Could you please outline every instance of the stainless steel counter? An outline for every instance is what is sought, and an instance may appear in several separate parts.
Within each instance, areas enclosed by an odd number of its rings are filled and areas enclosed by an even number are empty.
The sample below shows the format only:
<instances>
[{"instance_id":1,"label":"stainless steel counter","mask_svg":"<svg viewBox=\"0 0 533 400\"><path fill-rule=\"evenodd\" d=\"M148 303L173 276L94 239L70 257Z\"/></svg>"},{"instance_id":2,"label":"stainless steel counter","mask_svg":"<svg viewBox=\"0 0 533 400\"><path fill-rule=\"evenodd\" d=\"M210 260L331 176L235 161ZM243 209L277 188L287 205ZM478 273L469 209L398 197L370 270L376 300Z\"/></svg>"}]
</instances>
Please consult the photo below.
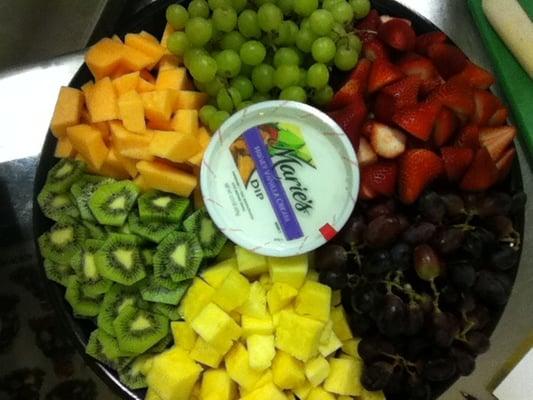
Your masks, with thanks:
<instances>
[{"instance_id":1,"label":"stainless steel counter","mask_svg":"<svg viewBox=\"0 0 533 400\"><path fill-rule=\"evenodd\" d=\"M0 145L0 259L6 255L23 252L34 253L31 238L31 198L34 172L59 87L68 83L83 61L81 54L74 54L36 65L0 73L0 107L3 122ZM444 400L455 400L462 399L461 391L467 392L480 400L492 399L491 392L501 377L503 365L517 348L533 332L533 309L529 286L533 284L533 251L531 247L533 230L528 229L525 234L521 265L511 299L499 324L492 337L492 347L488 352L478 358L476 371L470 376L461 379L440 398ZM398 0L403 4L423 15L444 31L475 61L490 69L489 62L464 0ZM532 172L526 161L522 147L518 145L520 162L526 194L533 201L533 179ZM533 207L530 202L526 214L526 227L533 218ZM19 227L18 232L13 227L13 221Z\"/></svg>"}]
</instances>

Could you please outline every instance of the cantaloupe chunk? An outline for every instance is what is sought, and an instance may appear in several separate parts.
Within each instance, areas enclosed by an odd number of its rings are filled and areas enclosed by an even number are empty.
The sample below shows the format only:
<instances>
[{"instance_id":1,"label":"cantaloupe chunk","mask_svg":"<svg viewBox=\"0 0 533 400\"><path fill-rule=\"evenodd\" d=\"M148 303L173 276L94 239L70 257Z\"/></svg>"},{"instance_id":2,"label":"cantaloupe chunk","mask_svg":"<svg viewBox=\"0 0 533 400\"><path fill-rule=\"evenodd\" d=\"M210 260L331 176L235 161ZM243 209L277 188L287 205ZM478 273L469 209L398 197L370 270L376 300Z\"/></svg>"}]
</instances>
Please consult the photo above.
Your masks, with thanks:
<instances>
[{"instance_id":1,"label":"cantaloupe chunk","mask_svg":"<svg viewBox=\"0 0 533 400\"><path fill-rule=\"evenodd\" d=\"M148 120L146 124L147 131L148 130L154 130L169 131L173 131L171 124L171 121L158 121Z\"/></svg>"},{"instance_id":2,"label":"cantaloupe chunk","mask_svg":"<svg viewBox=\"0 0 533 400\"><path fill-rule=\"evenodd\" d=\"M111 142L111 133L109 127L109 123L107 122L96 122L98 123L94 123L90 124L90 125L99 130L105 143L108 144Z\"/></svg>"},{"instance_id":3,"label":"cantaloupe chunk","mask_svg":"<svg viewBox=\"0 0 533 400\"><path fill-rule=\"evenodd\" d=\"M178 68L159 70L156 81L156 89L160 90L167 89L184 90L186 84L187 78L186 69L182 67L178 67Z\"/></svg>"},{"instance_id":4,"label":"cantaloupe chunk","mask_svg":"<svg viewBox=\"0 0 533 400\"><path fill-rule=\"evenodd\" d=\"M209 132L205 127L201 126L198 128L198 132L197 137L201 146L206 149L209 144L211 139L211 136Z\"/></svg>"},{"instance_id":5,"label":"cantaloupe chunk","mask_svg":"<svg viewBox=\"0 0 533 400\"><path fill-rule=\"evenodd\" d=\"M161 39L161 45L165 48L167 48L168 37L173 33L175 32L175 29L168 23L167 23L163 32Z\"/></svg>"},{"instance_id":6,"label":"cantaloupe chunk","mask_svg":"<svg viewBox=\"0 0 533 400\"><path fill-rule=\"evenodd\" d=\"M84 96L82 91L72 88L63 86L61 87L55 107L51 123L51 130L54 136L61 137L65 135L67 127L79 124L82 110L84 103Z\"/></svg>"},{"instance_id":7,"label":"cantaloupe chunk","mask_svg":"<svg viewBox=\"0 0 533 400\"><path fill-rule=\"evenodd\" d=\"M109 77L105 77L86 89L86 102L90 117L92 122L110 121L118 118L119 114L118 112L117 97L114 87Z\"/></svg>"},{"instance_id":8,"label":"cantaloupe chunk","mask_svg":"<svg viewBox=\"0 0 533 400\"><path fill-rule=\"evenodd\" d=\"M202 162L205 151L205 149L202 149L193 156L188 159L187 158L187 163L191 165L200 167Z\"/></svg>"},{"instance_id":9,"label":"cantaloupe chunk","mask_svg":"<svg viewBox=\"0 0 533 400\"><path fill-rule=\"evenodd\" d=\"M98 170L102 165L107 157L108 151L109 151L105 143L99 130L89 125L81 124L67 128L67 136L76 152L80 154L92 167Z\"/></svg>"},{"instance_id":10,"label":"cantaloupe chunk","mask_svg":"<svg viewBox=\"0 0 533 400\"><path fill-rule=\"evenodd\" d=\"M123 166L119 159L115 150L111 148L108 153L106 158L100 168L95 172L101 175L106 176L112 177L116 179L126 179L130 178L130 176Z\"/></svg>"},{"instance_id":11,"label":"cantaloupe chunk","mask_svg":"<svg viewBox=\"0 0 533 400\"><path fill-rule=\"evenodd\" d=\"M140 93L150 92L155 90L155 84L141 77L140 76L137 86L137 91Z\"/></svg>"},{"instance_id":12,"label":"cantaloupe chunk","mask_svg":"<svg viewBox=\"0 0 533 400\"><path fill-rule=\"evenodd\" d=\"M125 67L129 71L140 71L144 69L149 67L153 62L153 60L150 56L135 48L127 45L123 45L123 47L120 64Z\"/></svg>"},{"instance_id":13,"label":"cantaloupe chunk","mask_svg":"<svg viewBox=\"0 0 533 400\"><path fill-rule=\"evenodd\" d=\"M138 175L138 171L136 165L138 161L139 160L137 160L122 156L121 154L112 149L109 151L113 150L113 152L116 158L124 170L128 173L129 177L134 178Z\"/></svg>"},{"instance_id":14,"label":"cantaloupe chunk","mask_svg":"<svg viewBox=\"0 0 533 400\"><path fill-rule=\"evenodd\" d=\"M130 73L130 70L123 65L121 64L108 76L113 80L114 80L120 77L129 73Z\"/></svg>"},{"instance_id":15,"label":"cantaloupe chunk","mask_svg":"<svg viewBox=\"0 0 533 400\"><path fill-rule=\"evenodd\" d=\"M194 109L199 110L202 106L206 104L208 100L208 95L205 93L187 90L180 90L177 102L175 105L175 109Z\"/></svg>"},{"instance_id":16,"label":"cantaloupe chunk","mask_svg":"<svg viewBox=\"0 0 533 400\"><path fill-rule=\"evenodd\" d=\"M151 40L150 41L159 45L160 44L158 39L153 35L148 32L147 32L143 30L138 34L140 35L147 39Z\"/></svg>"},{"instance_id":17,"label":"cantaloupe chunk","mask_svg":"<svg viewBox=\"0 0 533 400\"><path fill-rule=\"evenodd\" d=\"M172 119L171 125L174 131L191 134L196 137L198 132L198 128L199 124L198 119L198 111L191 109L178 109L174 115Z\"/></svg>"},{"instance_id":18,"label":"cantaloupe chunk","mask_svg":"<svg viewBox=\"0 0 533 400\"><path fill-rule=\"evenodd\" d=\"M151 83L155 85L156 79L152 73L146 69L142 69L144 70L139 71L140 75L140 77Z\"/></svg>"},{"instance_id":19,"label":"cantaloupe chunk","mask_svg":"<svg viewBox=\"0 0 533 400\"><path fill-rule=\"evenodd\" d=\"M145 36L140 34L128 33L125 37L124 43L128 46L134 48L140 51L149 57L151 61L149 68L150 69L158 63L161 58L165 53L165 48L158 43Z\"/></svg>"},{"instance_id":20,"label":"cantaloupe chunk","mask_svg":"<svg viewBox=\"0 0 533 400\"><path fill-rule=\"evenodd\" d=\"M141 161L137 163L137 168L148 186L160 190L177 194L178 196L188 197L192 192L198 183L197 178L193 175L189 174L167 164L159 161Z\"/></svg>"},{"instance_id":21,"label":"cantaloupe chunk","mask_svg":"<svg viewBox=\"0 0 533 400\"><path fill-rule=\"evenodd\" d=\"M150 185L149 187L142 175L138 174L133 181L133 183L135 183L140 190L143 193L151 189Z\"/></svg>"},{"instance_id":22,"label":"cantaloupe chunk","mask_svg":"<svg viewBox=\"0 0 533 400\"><path fill-rule=\"evenodd\" d=\"M122 95L124 93L128 92L132 90L136 90L138 85L139 79L139 71L133 71L135 72L128 73L116 78L112 81L118 96Z\"/></svg>"},{"instance_id":23,"label":"cantaloupe chunk","mask_svg":"<svg viewBox=\"0 0 533 400\"><path fill-rule=\"evenodd\" d=\"M139 133L144 132L146 128L143 101L140 95L136 91L132 90L121 95L118 99L119 115L125 128L131 131Z\"/></svg>"},{"instance_id":24,"label":"cantaloupe chunk","mask_svg":"<svg viewBox=\"0 0 533 400\"><path fill-rule=\"evenodd\" d=\"M112 39L104 38L92 46L87 52L85 56L85 61L90 71L97 80L110 75L122 62L122 57L124 48L123 44Z\"/></svg>"},{"instance_id":25,"label":"cantaloupe chunk","mask_svg":"<svg viewBox=\"0 0 533 400\"><path fill-rule=\"evenodd\" d=\"M160 122L169 121L172 113L173 98L170 90L157 90L152 92L142 93L141 96L144 106L145 115L147 119Z\"/></svg>"},{"instance_id":26,"label":"cantaloupe chunk","mask_svg":"<svg viewBox=\"0 0 533 400\"><path fill-rule=\"evenodd\" d=\"M110 38L114 41L118 43L123 44L123 43L122 39L117 35L115 34Z\"/></svg>"},{"instance_id":27,"label":"cantaloupe chunk","mask_svg":"<svg viewBox=\"0 0 533 400\"><path fill-rule=\"evenodd\" d=\"M151 133L138 134L127 130L119 122L113 121L110 125L113 145L118 153L122 156L138 160L152 160L153 158L149 151L149 147L153 136Z\"/></svg>"},{"instance_id":28,"label":"cantaloupe chunk","mask_svg":"<svg viewBox=\"0 0 533 400\"><path fill-rule=\"evenodd\" d=\"M181 63L180 59L176 56L172 54L165 54L161 59L158 66L158 70L159 72L164 71L170 69L175 69L179 67Z\"/></svg>"},{"instance_id":29,"label":"cantaloupe chunk","mask_svg":"<svg viewBox=\"0 0 533 400\"><path fill-rule=\"evenodd\" d=\"M70 141L66 135L59 138L58 139L55 150L54 155L55 157L60 158L67 158L72 157L75 153L75 151Z\"/></svg>"},{"instance_id":30,"label":"cantaloupe chunk","mask_svg":"<svg viewBox=\"0 0 533 400\"><path fill-rule=\"evenodd\" d=\"M185 161L197 153L201 148L195 136L189 133L161 131L155 131L153 138L150 144L150 152L152 155L167 159L176 162L183 162Z\"/></svg>"}]
</instances>

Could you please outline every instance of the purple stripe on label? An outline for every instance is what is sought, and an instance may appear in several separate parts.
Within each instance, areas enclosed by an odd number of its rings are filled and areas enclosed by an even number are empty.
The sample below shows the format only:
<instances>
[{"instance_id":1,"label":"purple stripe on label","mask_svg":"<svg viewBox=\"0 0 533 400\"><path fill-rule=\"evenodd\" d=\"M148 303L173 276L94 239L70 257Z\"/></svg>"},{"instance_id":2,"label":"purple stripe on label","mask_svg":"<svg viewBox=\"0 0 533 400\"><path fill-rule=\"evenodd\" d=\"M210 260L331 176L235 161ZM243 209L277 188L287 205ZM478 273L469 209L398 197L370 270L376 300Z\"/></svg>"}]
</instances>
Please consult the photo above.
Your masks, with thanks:
<instances>
[{"instance_id":1,"label":"purple stripe on label","mask_svg":"<svg viewBox=\"0 0 533 400\"><path fill-rule=\"evenodd\" d=\"M274 168L271 158L265 145L260 130L256 127L247 130L243 135L249 152L255 163L256 169L258 173L279 223L287 240L297 239L303 236L303 233L293 209L279 178Z\"/></svg>"}]
</instances>

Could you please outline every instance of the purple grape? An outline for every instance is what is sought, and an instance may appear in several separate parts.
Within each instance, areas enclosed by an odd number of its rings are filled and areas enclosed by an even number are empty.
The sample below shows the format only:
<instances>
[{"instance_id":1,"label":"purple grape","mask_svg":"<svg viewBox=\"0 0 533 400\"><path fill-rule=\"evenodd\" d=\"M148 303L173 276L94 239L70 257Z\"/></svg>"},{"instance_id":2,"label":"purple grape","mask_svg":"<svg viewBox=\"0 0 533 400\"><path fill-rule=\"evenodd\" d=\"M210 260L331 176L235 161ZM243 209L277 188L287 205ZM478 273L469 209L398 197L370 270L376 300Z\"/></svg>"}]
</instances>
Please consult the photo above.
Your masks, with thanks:
<instances>
[{"instance_id":1,"label":"purple grape","mask_svg":"<svg viewBox=\"0 0 533 400\"><path fill-rule=\"evenodd\" d=\"M446 213L446 204L439 195L434 192L429 192L422 196L418 204L419 209L422 216L428 221L437 224L441 223Z\"/></svg>"},{"instance_id":2,"label":"purple grape","mask_svg":"<svg viewBox=\"0 0 533 400\"><path fill-rule=\"evenodd\" d=\"M319 276L320 282L326 285L331 287L333 290L337 290L342 289L347 285L348 280L345 272L340 271L336 270L321 270Z\"/></svg>"},{"instance_id":3,"label":"purple grape","mask_svg":"<svg viewBox=\"0 0 533 400\"><path fill-rule=\"evenodd\" d=\"M497 237L502 238L510 237L515 232L514 229L512 220L508 217L500 215L486 219L485 224L490 231L494 233Z\"/></svg>"},{"instance_id":4,"label":"purple grape","mask_svg":"<svg viewBox=\"0 0 533 400\"><path fill-rule=\"evenodd\" d=\"M460 248L463 242L465 235L463 230L459 228L452 227L448 228L439 229L433 237L432 240L432 245L439 253L444 255L448 255L454 252Z\"/></svg>"},{"instance_id":5,"label":"purple grape","mask_svg":"<svg viewBox=\"0 0 533 400\"><path fill-rule=\"evenodd\" d=\"M429 351L429 349L433 347L433 344L428 337L424 336L412 336L407 343L406 355L409 360L414 361L420 358Z\"/></svg>"},{"instance_id":6,"label":"purple grape","mask_svg":"<svg viewBox=\"0 0 533 400\"><path fill-rule=\"evenodd\" d=\"M383 390L387 385L393 373L394 367L389 363L383 361L379 361L365 367L361 378L361 382L364 388L370 391L374 391Z\"/></svg>"},{"instance_id":7,"label":"purple grape","mask_svg":"<svg viewBox=\"0 0 533 400\"><path fill-rule=\"evenodd\" d=\"M465 261L461 262L458 262L451 265L448 268L450 279L454 286L461 290L466 290L472 287L476 280L477 274L475 269L472 264Z\"/></svg>"},{"instance_id":8,"label":"purple grape","mask_svg":"<svg viewBox=\"0 0 533 400\"><path fill-rule=\"evenodd\" d=\"M437 256L431 247L427 245L423 244L416 247L414 251L414 263L416 272L420 279L427 281L430 281L441 275L442 271L442 267L440 262Z\"/></svg>"},{"instance_id":9,"label":"purple grape","mask_svg":"<svg viewBox=\"0 0 533 400\"><path fill-rule=\"evenodd\" d=\"M488 350L490 346L490 342L488 337L483 333L479 331L471 331L467 333L465 342L464 343L465 347L471 352L475 354L483 354Z\"/></svg>"},{"instance_id":10,"label":"purple grape","mask_svg":"<svg viewBox=\"0 0 533 400\"><path fill-rule=\"evenodd\" d=\"M335 244L327 244L315 250L315 268L318 270L330 269L337 270L341 270L345 269L348 261L348 257L346 251L342 246Z\"/></svg>"},{"instance_id":11,"label":"purple grape","mask_svg":"<svg viewBox=\"0 0 533 400\"><path fill-rule=\"evenodd\" d=\"M404 232L410 225L410 223L408 219L405 215L401 214L397 214L398 221L399 225L399 228L400 232Z\"/></svg>"},{"instance_id":12,"label":"purple grape","mask_svg":"<svg viewBox=\"0 0 533 400\"><path fill-rule=\"evenodd\" d=\"M366 242L370 247L377 248L381 248L389 245L393 243L401 233L398 218L395 216L379 216L369 223L365 232L365 238Z\"/></svg>"},{"instance_id":13,"label":"purple grape","mask_svg":"<svg viewBox=\"0 0 533 400\"><path fill-rule=\"evenodd\" d=\"M384 391L388 397L391 395L393 396L402 394L406 388L406 373L404 367L401 365L394 366L391 375L386 386L385 385Z\"/></svg>"},{"instance_id":14,"label":"purple grape","mask_svg":"<svg viewBox=\"0 0 533 400\"><path fill-rule=\"evenodd\" d=\"M527 201L527 195L523 192L518 192L513 195L512 200L510 212L510 214L515 215L524 211L525 205Z\"/></svg>"},{"instance_id":15,"label":"purple grape","mask_svg":"<svg viewBox=\"0 0 533 400\"><path fill-rule=\"evenodd\" d=\"M455 339L455 337L459 331L459 324L456 318L450 313L447 313L438 311L433 314L431 322L432 329L434 342L440 347L448 347L452 344Z\"/></svg>"},{"instance_id":16,"label":"purple grape","mask_svg":"<svg viewBox=\"0 0 533 400\"><path fill-rule=\"evenodd\" d=\"M391 259L390 251L384 249L380 249L372 252L363 262L363 273L370 275L378 275L383 274L392 270L396 267L395 266Z\"/></svg>"},{"instance_id":17,"label":"purple grape","mask_svg":"<svg viewBox=\"0 0 533 400\"><path fill-rule=\"evenodd\" d=\"M434 224L427 222L421 222L411 225L403 234L403 238L407 243L415 245L425 243L431 240L436 231L436 228Z\"/></svg>"},{"instance_id":18,"label":"purple grape","mask_svg":"<svg viewBox=\"0 0 533 400\"><path fill-rule=\"evenodd\" d=\"M453 218L454 217L465 215L465 205L463 199L459 196L455 194L446 194L441 197L445 205L447 215Z\"/></svg>"},{"instance_id":19,"label":"purple grape","mask_svg":"<svg viewBox=\"0 0 533 400\"><path fill-rule=\"evenodd\" d=\"M372 334L375 330L375 326L372 320L366 315L360 314L355 312L350 315L350 327L354 335L364 338Z\"/></svg>"},{"instance_id":20,"label":"purple grape","mask_svg":"<svg viewBox=\"0 0 533 400\"><path fill-rule=\"evenodd\" d=\"M396 210L396 204L394 199L389 199L384 202L373 206L366 211L367 220L371 221L381 216L393 216Z\"/></svg>"},{"instance_id":21,"label":"purple grape","mask_svg":"<svg viewBox=\"0 0 533 400\"><path fill-rule=\"evenodd\" d=\"M374 310L376 306L381 300L382 295L375 290L378 288L371 286L366 286L357 288L352 292L350 297L351 301L352 308L366 314L370 313Z\"/></svg>"},{"instance_id":22,"label":"purple grape","mask_svg":"<svg viewBox=\"0 0 533 400\"><path fill-rule=\"evenodd\" d=\"M438 358L436 359L430 360L425 363L423 372L426 379L432 382L441 382L446 381L452 378L456 373L456 366L453 360L449 358Z\"/></svg>"},{"instance_id":23,"label":"purple grape","mask_svg":"<svg viewBox=\"0 0 533 400\"><path fill-rule=\"evenodd\" d=\"M374 335L370 337L363 337L358 345L358 353L361 358L367 363L371 363L383 359L384 355L391 355L395 353L395 349L393 345L388 341L378 336Z\"/></svg>"},{"instance_id":24,"label":"purple grape","mask_svg":"<svg viewBox=\"0 0 533 400\"><path fill-rule=\"evenodd\" d=\"M462 376L466 376L470 375L473 371L475 367L475 358L469 353L457 347L452 347L450 351L450 355L454 360L457 368L457 372Z\"/></svg>"},{"instance_id":25,"label":"purple grape","mask_svg":"<svg viewBox=\"0 0 533 400\"><path fill-rule=\"evenodd\" d=\"M405 334L409 336L413 336L420 332L424 324L424 313L421 307L418 303L409 303L407 310L407 317L405 330Z\"/></svg>"},{"instance_id":26,"label":"purple grape","mask_svg":"<svg viewBox=\"0 0 533 400\"><path fill-rule=\"evenodd\" d=\"M426 383L416 374L409 374L407 381L408 390L409 396L409 400L431 400L431 391L430 386Z\"/></svg>"},{"instance_id":27,"label":"purple grape","mask_svg":"<svg viewBox=\"0 0 533 400\"><path fill-rule=\"evenodd\" d=\"M499 215L507 215L511 209L512 201L512 197L506 193L498 192L490 193L480 199L477 208L479 216L483 218L488 217Z\"/></svg>"},{"instance_id":28,"label":"purple grape","mask_svg":"<svg viewBox=\"0 0 533 400\"><path fill-rule=\"evenodd\" d=\"M461 293L454 286L450 285L445 285L440 291L440 303L445 306L449 308L455 308L461 299Z\"/></svg>"},{"instance_id":29,"label":"purple grape","mask_svg":"<svg viewBox=\"0 0 533 400\"><path fill-rule=\"evenodd\" d=\"M398 270L407 270L411 266L412 260L412 251L411 247L407 244L403 242L399 242L391 248L390 253L392 261Z\"/></svg>"},{"instance_id":30,"label":"purple grape","mask_svg":"<svg viewBox=\"0 0 533 400\"><path fill-rule=\"evenodd\" d=\"M474 292L483 301L490 305L500 306L505 304L508 299L508 287L504 283L501 278L491 271L484 270L479 272L478 277L474 286Z\"/></svg>"},{"instance_id":31,"label":"purple grape","mask_svg":"<svg viewBox=\"0 0 533 400\"><path fill-rule=\"evenodd\" d=\"M465 235L465 239L461 247L463 251L469 255L473 260L477 262L481 259L483 252L483 242L480 236L475 231L471 231Z\"/></svg>"},{"instance_id":32,"label":"purple grape","mask_svg":"<svg viewBox=\"0 0 533 400\"><path fill-rule=\"evenodd\" d=\"M380 332L387 337L396 337L404 332L406 323L407 309L404 302L399 296L392 294L388 294L384 296L383 305L377 321L377 325Z\"/></svg>"},{"instance_id":33,"label":"purple grape","mask_svg":"<svg viewBox=\"0 0 533 400\"><path fill-rule=\"evenodd\" d=\"M363 217L359 214L353 214L350 218L345 225L339 234L338 237L341 242L348 247L357 245L363 243L364 239L363 237L366 229L366 224Z\"/></svg>"},{"instance_id":34,"label":"purple grape","mask_svg":"<svg viewBox=\"0 0 533 400\"><path fill-rule=\"evenodd\" d=\"M509 270L510 269L517 265L520 257L518 249L511 247L506 244L491 254L489 258L489 265L494 268L503 271Z\"/></svg>"}]
</instances>

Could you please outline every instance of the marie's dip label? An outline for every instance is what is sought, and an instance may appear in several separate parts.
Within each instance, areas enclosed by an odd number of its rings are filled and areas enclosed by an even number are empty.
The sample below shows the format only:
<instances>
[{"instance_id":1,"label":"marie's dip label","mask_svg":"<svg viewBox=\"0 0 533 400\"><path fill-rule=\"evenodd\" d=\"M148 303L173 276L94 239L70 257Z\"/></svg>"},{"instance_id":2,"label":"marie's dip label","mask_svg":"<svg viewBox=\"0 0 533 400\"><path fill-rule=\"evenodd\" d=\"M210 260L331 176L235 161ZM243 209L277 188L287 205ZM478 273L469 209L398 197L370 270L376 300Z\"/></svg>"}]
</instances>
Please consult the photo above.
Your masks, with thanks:
<instances>
[{"instance_id":1,"label":"marie's dip label","mask_svg":"<svg viewBox=\"0 0 533 400\"><path fill-rule=\"evenodd\" d=\"M314 108L301 103L286 101L268 101L245 108L228 119L214 135L206 151L201 169L201 188L206 207L215 224L235 243L257 253L273 256L287 256L301 254L315 249L333 237L343 226L353 210L359 187L359 173L355 153L348 139L340 127L325 114Z\"/></svg>"}]
</instances>

